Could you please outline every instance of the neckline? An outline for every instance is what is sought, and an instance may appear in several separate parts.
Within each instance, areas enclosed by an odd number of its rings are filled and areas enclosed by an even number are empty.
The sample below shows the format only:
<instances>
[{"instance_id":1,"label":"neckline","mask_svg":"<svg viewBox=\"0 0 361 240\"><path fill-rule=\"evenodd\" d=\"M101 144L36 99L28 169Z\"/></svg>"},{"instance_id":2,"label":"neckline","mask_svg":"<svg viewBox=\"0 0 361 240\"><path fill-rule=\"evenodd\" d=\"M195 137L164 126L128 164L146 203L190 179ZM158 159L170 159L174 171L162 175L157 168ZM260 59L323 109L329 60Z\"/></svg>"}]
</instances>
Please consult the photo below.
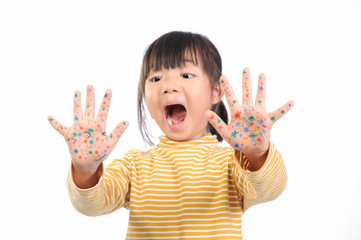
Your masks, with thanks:
<instances>
[{"instance_id":1,"label":"neckline","mask_svg":"<svg viewBox=\"0 0 361 240\"><path fill-rule=\"evenodd\" d=\"M215 135L208 134L208 135L202 137L198 139L188 141L184 141L180 142L181 141L176 141L172 140L165 136L163 136L159 137L160 142L159 143L157 146L157 147L166 148L182 148L199 147L203 145L205 146L207 145L211 145L218 144L217 136Z\"/></svg>"}]
</instances>

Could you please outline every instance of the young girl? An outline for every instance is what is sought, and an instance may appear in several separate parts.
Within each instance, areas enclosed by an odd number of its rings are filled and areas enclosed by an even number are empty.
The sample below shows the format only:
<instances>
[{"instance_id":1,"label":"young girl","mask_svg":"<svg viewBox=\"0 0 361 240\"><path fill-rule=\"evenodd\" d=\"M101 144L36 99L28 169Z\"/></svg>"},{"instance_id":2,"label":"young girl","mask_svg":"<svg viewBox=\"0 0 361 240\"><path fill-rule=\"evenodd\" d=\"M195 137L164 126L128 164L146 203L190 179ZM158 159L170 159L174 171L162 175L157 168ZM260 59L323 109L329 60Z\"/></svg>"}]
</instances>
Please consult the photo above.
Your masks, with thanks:
<instances>
[{"instance_id":1,"label":"young girl","mask_svg":"<svg viewBox=\"0 0 361 240\"><path fill-rule=\"evenodd\" d=\"M280 195L286 186L287 176L282 158L270 140L270 132L274 122L283 116L294 105L291 101L275 112L267 113L265 109L266 79L264 74L259 75L258 87L256 101L253 103L249 69L244 69L242 103L238 101L226 77L222 75L221 58L215 46L205 36L184 32L171 32L162 36L150 45L144 56L138 90L138 116L139 126L144 140L152 144L150 135L146 125L144 103L152 116L165 135L159 138L160 143L146 152L135 150L128 151L121 159L116 159L105 168L102 162L108 157L129 124L125 121L119 123L109 136L104 131L111 98L111 91L107 90L96 119L94 116L94 88L88 85L85 112L83 117L80 101L80 92L74 92L74 124L70 127L65 127L53 118L49 117L50 124L65 137L72 159L72 165L68 178L68 190L73 205L81 213L92 216L110 213L122 207L127 207L130 211L127 239L242 239L242 215L250 206L274 199ZM221 100L225 94L231 113L231 119L229 123L226 109ZM223 139L229 143L230 147L222 147L217 143Z\"/></svg>"}]
</instances>

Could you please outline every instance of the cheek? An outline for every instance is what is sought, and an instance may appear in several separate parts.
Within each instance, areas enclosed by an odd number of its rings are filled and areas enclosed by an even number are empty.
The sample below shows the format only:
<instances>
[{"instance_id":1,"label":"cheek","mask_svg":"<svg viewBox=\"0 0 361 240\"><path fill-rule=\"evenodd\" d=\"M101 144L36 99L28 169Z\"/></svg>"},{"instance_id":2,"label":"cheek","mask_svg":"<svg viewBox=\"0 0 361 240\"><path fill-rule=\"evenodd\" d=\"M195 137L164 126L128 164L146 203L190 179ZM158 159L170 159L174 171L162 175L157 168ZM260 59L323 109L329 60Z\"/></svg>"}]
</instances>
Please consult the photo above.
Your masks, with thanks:
<instances>
[{"instance_id":1,"label":"cheek","mask_svg":"<svg viewBox=\"0 0 361 240\"><path fill-rule=\"evenodd\" d=\"M143 94L145 104L148 106L151 104L153 98L151 92L149 88L145 87L145 89L144 96Z\"/></svg>"},{"instance_id":2,"label":"cheek","mask_svg":"<svg viewBox=\"0 0 361 240\"><path fill-rule=\"evenodd\" d=\"M197 105L201 108L206 109L204 110L209 110L211 108L212 104L212 95L210 90L205 90L197 94L194 95L197 96L195 102L196 100Z\"/></svg>"},{"instance_id":3,"label":"cheek","mask_svg":"<svg viewBox=\"0 0 361 240\"><path fill-rule=\"evenodd\" d=\"M151 116L153 117L151 118L155 118L156 117L155 113L156 114L155 110L158 108L157 101L157 99L153 96L150 94L145 94L144 99L145 99L145 103Z\"/></svg>"},{"instance_id":4,"label":"cheek","mask_svg":"<svg viewBox=\"0 0 361 240\"><path fill-rule=\"evenodd\" d=\"M204 120L206 123L207 121L207 120L205 116L205 112L209 110L211 110L212 105L211 96L212 95L208 94L202 93L204 94L194 94L195 97L194 98L192 103L194 107L194 112L197 117L200 120Z\"/></svg>"}]
</instances>

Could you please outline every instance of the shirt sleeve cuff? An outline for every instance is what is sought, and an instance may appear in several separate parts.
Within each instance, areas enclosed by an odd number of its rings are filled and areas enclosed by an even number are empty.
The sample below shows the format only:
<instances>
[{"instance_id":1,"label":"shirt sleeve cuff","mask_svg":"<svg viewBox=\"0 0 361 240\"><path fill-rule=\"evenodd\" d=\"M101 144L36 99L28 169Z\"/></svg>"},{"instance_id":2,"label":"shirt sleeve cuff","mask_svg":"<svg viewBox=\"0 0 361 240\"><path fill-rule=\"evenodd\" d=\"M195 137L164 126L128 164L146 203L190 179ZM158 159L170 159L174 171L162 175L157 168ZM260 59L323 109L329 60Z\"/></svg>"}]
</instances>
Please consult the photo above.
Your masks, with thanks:
<instances>
[{"instance_id":1,"label":"shirt sleeve cuff","mask_svg":"<svg viewBox=\"0 0 361 240\"><path fill-rule=\"evenodd\" d=\"M274 143L270 142L268 154L266 159L264 163L261 168L256 171L251 171L251 166L250 164L244 155L245 154L239 153L239 158L235 152L235 167L239 169L244 172L245 175L252 179L258 180L268 174L270 168L271 169L274 168L274 165L277 164L277 151L275 148Z\"/></svg>"},{"instance_id":2,"label":"shirt sleeve cuff","mask_svg":"<svg viewBox=\"0 0 361 240\"><path fill-rule=\"evenodd\" d=\"M67 180L67 185L69 197L74 208L81 213L88 216L95 216L100 215L98 210L97 212L96 202L93 196L99 196L102 190L103 186L103 177L104 168L102 163L98 170L99 176L99 180L97 184L91 188L83 189L77 187L73 180L72 167L70 167Z\"/></svg>"}]
</instances>

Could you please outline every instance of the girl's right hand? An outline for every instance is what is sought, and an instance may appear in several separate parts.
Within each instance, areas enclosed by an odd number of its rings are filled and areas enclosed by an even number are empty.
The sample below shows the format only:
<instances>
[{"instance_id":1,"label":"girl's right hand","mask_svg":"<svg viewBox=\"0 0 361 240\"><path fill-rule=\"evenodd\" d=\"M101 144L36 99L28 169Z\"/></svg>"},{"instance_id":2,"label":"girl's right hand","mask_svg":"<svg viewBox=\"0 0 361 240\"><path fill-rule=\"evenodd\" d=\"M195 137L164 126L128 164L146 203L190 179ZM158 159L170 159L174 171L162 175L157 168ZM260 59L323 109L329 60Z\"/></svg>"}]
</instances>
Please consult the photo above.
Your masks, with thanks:
<instances>
[{"instance_id":1,"label":"girl's right hand","mask_svg":"<svg viewBox=\"0 0 361 240\"><path fill-rule=\"evenodd\" d=\"M99 166L110 154L116 145L121 136L129 125L127 121L120 122L108 137L105 131L105 127L111 99L111 90L107 90L104 96L103 101L100 107L97 117L94 120L94 91L93 87L89 85L87 89L87 93L85 113L83 118L81 103L81 96L79 91L76 91L74 95L74 105L73 109L74 113L73 125L69 127L66 127L57 121L51 116L48 117L48 120L53 127L66 139L71 156L74 169L86 173L92 173L96 172Z\"/></svg>"}]
</instances>

